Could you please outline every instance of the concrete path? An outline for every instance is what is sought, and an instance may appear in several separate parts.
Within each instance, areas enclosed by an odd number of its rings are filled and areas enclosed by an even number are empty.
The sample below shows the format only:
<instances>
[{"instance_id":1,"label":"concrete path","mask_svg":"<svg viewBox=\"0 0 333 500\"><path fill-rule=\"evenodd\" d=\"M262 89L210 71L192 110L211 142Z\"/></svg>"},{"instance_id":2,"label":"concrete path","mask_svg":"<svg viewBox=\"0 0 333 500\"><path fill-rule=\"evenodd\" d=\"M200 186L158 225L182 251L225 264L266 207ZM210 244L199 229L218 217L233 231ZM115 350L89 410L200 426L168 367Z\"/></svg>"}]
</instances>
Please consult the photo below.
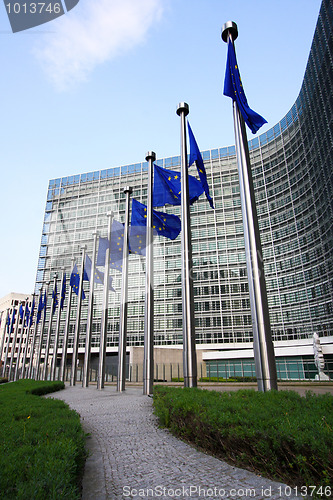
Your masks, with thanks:
<instances>
[{"instance_id":1,"label":"concrete path","mask_svg":"<svg viewBox=\"0 0 333 500\"><path fill-rule=\"evenodd\" d=\"M166 429L159 429L157 419L152 412L152 399L142 395L142 388L130 387L123 393L117 393L114 386L108 386L99 392L94 385L84 389L80 386L71 387L67 386L65 390L51 395L50 397L62 399L80 414L85 431L91 435L87 440L89 455L86 464L83 482L83 500L100 500L153 498L166 499L174 498L183 499L245 499L249 498L278 500L296 498L293 491L286 485L272 481L247 471L229 465L222 461L198 451L170 434Z\"/></svg>"}]
</instances>

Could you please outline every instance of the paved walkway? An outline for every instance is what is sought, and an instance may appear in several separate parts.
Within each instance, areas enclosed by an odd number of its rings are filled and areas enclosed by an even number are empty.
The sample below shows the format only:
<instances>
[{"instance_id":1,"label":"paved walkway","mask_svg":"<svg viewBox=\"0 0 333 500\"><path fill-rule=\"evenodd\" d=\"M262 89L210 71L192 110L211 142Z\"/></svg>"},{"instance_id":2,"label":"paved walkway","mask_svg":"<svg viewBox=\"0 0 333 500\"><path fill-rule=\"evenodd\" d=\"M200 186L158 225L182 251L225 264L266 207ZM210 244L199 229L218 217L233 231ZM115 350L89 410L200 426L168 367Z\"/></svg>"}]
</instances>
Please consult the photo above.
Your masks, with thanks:
<instances>
[{"instance_id":1,"label":"paved walkway","mask_svg":"<svg viewBox=\"0 0 333 500\"><path fill-rule=\"evenodd\" d=\"M83 482L83 500L100 500L153 498L166 499L174 498L183 499L189 498L196 499L208 498L213 499L242 499L247 498L281 500L296 498L286 485L271 481L255 474L229 465L222 461L198 451L189 445L172 436L167 430L159 428L152 410L152 399L142 395L142 388L128 387L124 393L117 393L114 386L106 386L104 390L98 391L94 385L84 389L80 386L71 387L67 386L65 390L51 395L51 397L62 399L80 414L85 431L91 435L87 440L89 455L86 464Z\"/></svg>"}]
</instances>

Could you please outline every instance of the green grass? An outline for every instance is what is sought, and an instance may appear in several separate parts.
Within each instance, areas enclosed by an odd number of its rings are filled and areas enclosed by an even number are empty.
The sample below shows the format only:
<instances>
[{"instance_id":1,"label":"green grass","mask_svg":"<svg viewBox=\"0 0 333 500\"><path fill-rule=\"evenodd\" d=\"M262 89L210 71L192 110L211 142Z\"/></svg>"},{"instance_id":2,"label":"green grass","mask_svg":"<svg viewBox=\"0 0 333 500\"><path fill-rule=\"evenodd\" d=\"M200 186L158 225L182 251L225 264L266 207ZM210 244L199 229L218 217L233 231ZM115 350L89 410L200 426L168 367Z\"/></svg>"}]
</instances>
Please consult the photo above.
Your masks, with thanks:
<instances>
[{"instance_id":1,"label":"green grass","mask_svg":"<svg viewBox=\"0 0 333 500\"><path fill-rule=\"evenodd\" d=\"M196 389L156 386L154 392L154 410L162 425L170 429L174 434L208 452L236 466L243 467L270 478L282 481L292 486L313 485L328 486L333 476L333 398L330 394L316 395L308 392L304 398L292 391L272 391L263 393L252 390L241 390L234 392L221 392Z\"/></svg>"},{"instance_id":2,"label":"green grass","mask_svg":"<svg viewBox=\"0 0 333 500\"><path fill-rule=\"evenodd\" d=\"M63 499L75 500L80 498L80 484L86 456L85 445L85 435L82 429L79 415L60 400L39 397L39 395L65 388L62 382L47 382L27 380L0 385L0 499L14 499L41 500L52 499L56 500Z\"/></svg>"}]
</instances>

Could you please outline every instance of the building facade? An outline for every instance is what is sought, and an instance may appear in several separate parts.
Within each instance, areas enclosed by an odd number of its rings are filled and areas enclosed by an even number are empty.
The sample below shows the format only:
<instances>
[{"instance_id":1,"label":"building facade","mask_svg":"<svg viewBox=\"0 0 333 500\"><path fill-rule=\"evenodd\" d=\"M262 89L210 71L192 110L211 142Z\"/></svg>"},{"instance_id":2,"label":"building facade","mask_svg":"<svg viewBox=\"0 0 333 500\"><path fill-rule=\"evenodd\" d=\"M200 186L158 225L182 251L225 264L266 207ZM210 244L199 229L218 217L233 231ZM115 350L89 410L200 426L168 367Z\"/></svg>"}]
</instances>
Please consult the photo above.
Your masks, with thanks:
<instances>
[{"instance_id":1,"label":"building facade","mask_svg":"<svg viewBox=\"0 0 333 500\"><path fill-rule=\"evenodd\" d=\"M21 369L23 365L23 359L30 359L31 348L28 336L33 334L32 329L27 330L26 325L27 321L22 318L19 311L21 306L24 312L30 311L32 304L32 296L16 293L11 293L0 299L0 317L1 321L0 326L0 376L7 376L11 373L13 377L15 372L17 377L21 375Z\"/></svg>"},{"instance_id":2,"label":"building facade","mask_svg":"<svg viewBox=\"0 0 333 500\"><path fill-rule=\"evenodd\" d=\"M306 363L313 363L312 337L315 332L319 335L326 361L333 360L333 136L333 41L332 37L333 11L332 1L323 0L301 90L292 108L273 128L249 142L250 155L262 244L272 332L279 372L287 359L294 361L298 371L306 369ZM215 210L211 209L204 196L191 206L191 223L193 252L196 337L198 359L214 370L228 370L232 359L234 371L252 364L252 328L235 146L202 152ZM107 213L112 210L117 220L124 222L125 196L122 189L129 184L133 189L133 197L145 204L147 193L147 162L140 163L51 180L49 184L36 280L36 293L64 269L69 277L73 257L79 264L82 244L86 244L88 256L92 255L93 233L107 237ZM174 242L157 236L154 246L155 347L168 354L165 359L181 361L182 331L181 270L180 236ZM128 347L132 351L142 352L144 329L144 257L131 254L129 264ZM110 293L107 344L107 353L110 359L118 350L121 272L113 270L115 293ZM102 286L95 284L92 349L93 359L98 353L102 311ZM79 347L79 354L84 350L88 299L82 305ZM174 170L180 170L180 156L156 160L159 166ZM72 297L69 352L73 344L77 296ZM164 211L180 215L180 207L169 206ZM60 332L64 328L65 312L62 317ZM86 293L90 283L84 282Z\"/></svg>"}]
</instances>

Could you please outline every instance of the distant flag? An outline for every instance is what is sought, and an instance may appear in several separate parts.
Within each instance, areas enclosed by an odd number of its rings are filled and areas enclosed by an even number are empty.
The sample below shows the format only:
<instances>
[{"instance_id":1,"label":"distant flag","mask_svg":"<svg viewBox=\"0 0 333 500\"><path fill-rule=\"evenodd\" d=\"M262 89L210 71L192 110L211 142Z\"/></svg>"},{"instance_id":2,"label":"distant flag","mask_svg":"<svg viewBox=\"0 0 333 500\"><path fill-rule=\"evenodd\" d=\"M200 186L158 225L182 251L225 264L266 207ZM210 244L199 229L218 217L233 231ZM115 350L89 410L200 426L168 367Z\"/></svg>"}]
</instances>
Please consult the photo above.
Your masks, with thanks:
<instances>
[{"instance_id":1,"label":"distant flag","mask_svg":"<svg viewBox=\"0 0 333 500\"><path fill-rule=\"evenodd\" d=\"M10 333L13 333L14 322L15 322L16 309L13 309L10 328Z\"/></svg>"},{"instance_id":2,"label":"distant flag","mask_svg":"<svg viewBox=\"0 0 333 500\"><path fill-rule=\"evenodd\" d=\"M178 172L162 168L154 164L154 174L153 197L153 206L157 207L161 207L167 204L174 205L181 205L181 174ZM194 203L204 191L200 181L193 176L189 175L188 177L189 181L189 187L190 205Z\"/></svg>"},{"instance_id":3,"label":"distant flag","mask_svg":"<svg viewBox=\"0 0 333 500\"><path fill-rule=\"evenodd\" d=\"M58 296L57 285L55 282L55 287L52 293L53 303L52 314L54 315L56 308L58 304Z\"/></svg>"},{"instance_id":4,"label":"distant flag","mask_svg":"<svg viewBox=\"0 0 333 500\"><path fill-rule=\"evenodd\" d=\"M173 240L176 239L180 232L181 228L181 223L180 219L176 215L159 212L153 209L153 228L157 234L168 238ZM133 198L132 205L131 226L147 226L147 209L146 205L142 204Z\"/></svg>"},{"instance_id":5,"label":"distant flag","mask_svg":"<svg viewBox=\"0 0 333 500\"><path fill-rule=\"evenodd\" d=\"M7 328L7 332L9 335L10 320L10 315L8 310L6 324Z\"/></svg>"},{"instance_id":6,"label":"distant flag","mask_svg":"<svg viewBox=\"0 0 333 500\"><path fill-rule=\"evenodd\" d=\"M21 320L23 320L24 314L24 310L21 302L19 309L19 313Z\"/></svg>"},{"instance_id":7,"label":"distant flag","mask_svg":"<svg viewBox=\"0 0 333 500\"><path fill-rule=\"evenodd\" d=\"M29 308L28 303L26 303L25 314L25 327L28 327L29 326L30 312Z\"/></svg>"},{"instance_id":8,"label":"distant flag","mask_svg":"<svg viewBox=\"0 0 333 500\"><path fill-rule=\"evenodd\" d=\"M122 271L123 244L124 240L124 228L123 224L114 219L112 222L111 237L111 246L110 244L108 238L99 238L99 245L96 263L97 266L105 266L105 259L106 251L109 246L110 245L110 267L117 270Z\"/></svg>"},{"instance_id":9,"label":"distant flag","mask_svg":"<svg viewBox=\"0 0 333 500\"><path fill-rule=\"evenodd\" d=\"M187 122L188 126L189 140L190 146L190 150L189 167L194 163L196 164L201 183L206 195L207 199L209 202L210 206L214 209L213 201L210 195L206 172L205 169L203 159L196 141L191 128L189 122Z\"/></svg>"},{"instance_id":10,"label":"distant flag","mask_svg":"<svg viewBox=\"0 0 333 500\"><path fill-rule=\"evenodd\" d=\"M75 294L78 295L79 292L80 276L78 272L77 265L75 262L70 278L70 285L72 288ZM86 299L85 298L85 294L83 288L82 289L82 300Z\"/></svg>"},{"instance_id":11,"label":"distant flag","mask_svg":"<svg viewBox=\"0 0 333 500\"><path fill-rule=\"evenodd\" d=\"M62 289L61 294L60 309L62 310L64 306L65 297L66 293L66 274L65 272L63 279Z\"/></svg>"},{"instance_id":12,"label":"distant flag","mask_svg":"<svg viewBox=\"0 0 333 500\"><path fill-rule=\"evenodd\" d=\"M226 69L223 94L230 97L237 102L239 110L242 115L245 122L254 135L258 131L261 126L267 122L264 118L249 107L245 94L241 79L236 57L234 46L231 40L229 38L228 44L228 48Z\"/></svg>"},{"instance_id":13,"label":"distant flag","mask_svg":"<svg viewBox=\"0 0 333 500\"><path fill-rule=\"evenodd\" d=\"M38 306L37 315L37 325L40 322L42 311L44 307L43 298L42 294L40 294L39 302Z\"/></svg>"},{"instance_id":14,"label":"distant flag","mask_svg":"<svg viewBox=\"0 0 333 500\"><path fill-rule=\"evenodd\" d=\"M27 326L31 327L32 325L34 313L35 307L35 297L33 297L33 300L30 313L29 320L29 325Z\"/></svg>"}]
</instances>

